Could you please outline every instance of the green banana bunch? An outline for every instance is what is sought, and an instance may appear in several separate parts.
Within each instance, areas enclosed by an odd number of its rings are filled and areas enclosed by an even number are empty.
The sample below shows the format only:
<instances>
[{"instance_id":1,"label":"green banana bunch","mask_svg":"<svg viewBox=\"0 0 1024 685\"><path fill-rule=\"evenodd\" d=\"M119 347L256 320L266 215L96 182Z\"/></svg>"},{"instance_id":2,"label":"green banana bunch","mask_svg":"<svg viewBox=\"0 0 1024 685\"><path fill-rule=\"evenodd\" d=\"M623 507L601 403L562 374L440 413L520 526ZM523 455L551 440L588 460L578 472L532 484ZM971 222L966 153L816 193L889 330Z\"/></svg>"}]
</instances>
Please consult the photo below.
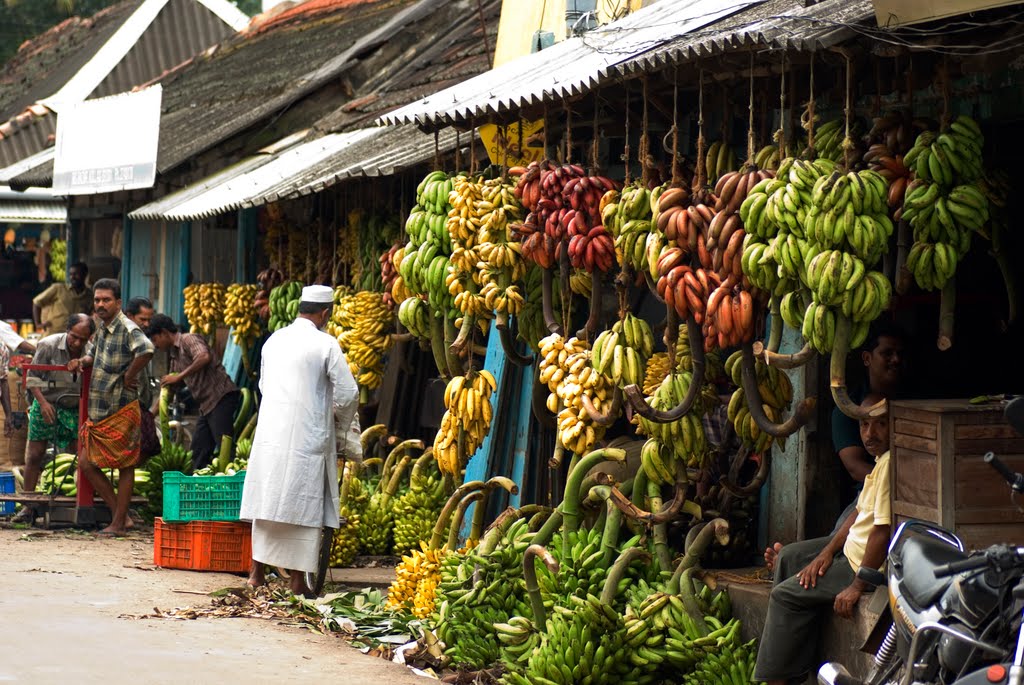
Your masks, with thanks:
<instances>
[{"instance_id":1,"label":"green banana bunch","mask_svg":"<svg viewBox=\"0 0 1024 685\"><path fill-rule=\"evenodd\" d=\"M526 269L523 288L526 294L524 306L515 318L518 325L518 334L529 346L535 353L540 347L540 341L550 333L545 326L543 316L543 310L542 269L534 264ZM560 301L560 286L559 279L552 279L553 301Z\"/></svg>"},{"instance_id":2,"label":"green banana bunch","mask_svg":"<svg viewBox=\"0 0 1024 685\"><path fill-rule=\"evenodd\" d=\"M610 330L604 331L596 338L592 349L591 364L594 370L610 377L615 384L621 387L632 384L639 384L643 381L645 364L653 353L654 339L651 329L647 322L629 312L621 319L615 322Z\"/></svg>"},{"instance_id":3,"label":"green banana bunch","mask_svg":"<svg viewBox=\"0 0 1024 685\"><path fill-rule=\"evenodd\" d=\"M917 138L913 147L908 151L903 160L904 165L912 171L917 179L938 184L946 188L965 183L973 183L981 179L983 172L982 150L984 145L984 137L978 124L970 116L960 115L952 122L946 132L939 134L929 131L922 132Z\"/></svg>"},{"instance_id":4,"label":"green banana bunch","mask_svg":"<svg viewBox=\"0 0 1024 685\"><path fill-rule=\"evenodd\" d=\"M330 567L335 568L346 567L350 566L357 555L359 548L359 538L360 516L346 504L341 504L339 511L341 522L339 528L334 531L330 556Z\"/></svg>"},{"instance_id":5,"label":"green banana bunch","mask_svg":"<svg viewBox=\"0 0 1024 685\"><path fill-rule=\"evenodd\" d=\"M700 416L703 412L703 405L696 403L690 412L678 420L670 423L659 423L651 421L637 414L633 419L638 425L638 432L650 436L641 453L641 463L649 479L660 484L675 483L676 459L681 459L688 466L699 467L707 457L707 442ZM679 405L688 392L692 377L690 372L678 372L667 376L648 399L648 403L656 409L667 410Z\"/></svg>"},{"instance_id":6,"label":"green banana bunch","mask_svg":"<svg viewBox=\"0 0 1024 685\"><path fill-rule=\"evenodd\" d=\"M769 144L764 146L755 154L754 161L754 165L759 169L778 170L782 155L778 146L773 144Z\"/></svg>"},{"instance_id":7,"label":"green banana bunch","mask_svg":"<svg viewBox=\"0 0 1024 685\"><path fill-rule=\"evenodd\" d=\"M56 238L49 241L49 253L50 261L48 269L52 279L59 282L63 282L66 278L67 262L67 241Z\"/></svg>"},{"instance_id":8,"label":"green banana bunch","mask_svg":"<svg viewBox=\"0 0 1024 685\"><path fill-rule=\"evenodd\" d=\"M706 650L692 671L686 675L683 681L684 685L752 685L756 682L754 678L754 670L757 654L757 644L756 640L743 644L724 644L714 650Z\"/></svg>"},{"instance_id":9,"label":"green banana bunch","mask_svg":"<svg viewBox=\"0 0 1024 685\"><path fill-rule=\"evenodd\" d=\"M801 332L804 338L814 349L823 354L831 353L835 346L836 324L836 309L812 300L805 311L801 328ZM856 349L866 340L871 321L866 320L853 323L851 331L850 349Z\"/></svg>"},{"instance_id":10,"label":"green banana bunch","mask_svg":"<svg viewBox=\"0 0 1024 685\"><path fill-rule=\"evenodd\" d=\"M752 448L755 453L762 453L770 449L774 441L773 436L761 431L751 416L743 387L741 352L737 350L725 362L726 373L737 387L730 399L728 406L728 416L742 442ZM773 422L779 422L784 410L788 409L792 401L793 391L791 382L787 374L776 366L769 366L758 358L755 363L755 370L758 392L765 412Z\"/></svg>"},{"instance_id":11,"label":"green banana bunch","mask_svg":"<svg viewBox=\"0 0 1024 685\"><path fill-rule=\"evenodd\" d=\"M843 141L845 137L845 122L839 118L824 123L815 129L815 151L818 157L828 159L838 164L843 163L845 153L843 147ZM864 132L864 124L859 118L851 121L850 130L850 137L855 144L859 142ZM864 150L855 149L850 151L850 160L861 159Z\"/></svg>"},{"instance_id":12,"label":"green banana bunch","mask_svg":"<svg viewBox=\"0 0 1024 685\"><path fill-rule=\"evenodd\" d=\"M448 291L445 281L449 259L452 252L451 237L446 226L450 209L449 198L453 188L454 179L441 171L434 171L427 175L418 186L416 195L417 203L411 211L406 223L406 231L409 237L398 271L411 293L426 295L435 316L455 319L454 298Z\"/></svg>"},{"instance_id":13,"label":"green banana bunch","mask_svg":"<svg viewBox=\"0 0 1024 685\"><path fill-rule=\"evenodd\" d=\"M432 315L428 303L419 296L412 296L402 301L399 306L398 315L399 322L412 334L420 339L429 340L431 335L430 326L430 319Z\"/></svg>"},{"instance_id":14,"label":"green banana bunch","mask_svg":"<svg viewBox=\"0 0 1024 685\"><path fill-rule=\"evenodd\" d=\"M420 543L429 539L435 522L445 502L443 479L435 467L430 473L422 473L422 467L418 464L411 477L408 491L396 498L392 512L394 519L394 555L402 556L420 548ZM432 455L425 455L432 461Z\"/></svg>"},{"instance_id":15,"label":"green banana bunch","mask_svg":"<svg viewBox=\"0 0 1024 685\"><path fill-rule=\"evenodd\" d=\"M53 461L43 466L39 478L37 490L47 493L68 496L74 496L77 492L76 479L76 457L72 454L65 453L56 455Z\"/></svg>"},{"instance_id":16,"label":"green banana bunch","mask_svg":"<svg viewBox=\"0 0 1024 685\"><path fill-rule=\"evenodd\" d=\"M636 270L644 270L647 265L645 250L648 238L652 231L658 206L657 200L664 186L651 191L639 179L620 191L610 190L602 198L600 206L603 224L614 239L617 260L622 265L629 265Z\"/></svg>"},{"instance_id":17,"label":"green banana bunch","mask_svg":"<svg viewBox=\"0 0 1024 685\"><path fill-rule=\"evenodd\" d=\"M736 157L729 145L718 140L710 144L705 156L706 181L707 185L714 187L720 177L725 174L737 170L738 166Z\"/></svg>"},{"instance_id":18,"label":"green banana bunch","mask_svg":"<svg viewBox=\"0 0 1024 685\"><path fill-rule=\"evenodd\" d=\"M812 205L804 224L805 236L825 249L835 248L852 252L869 266L874 266L888 249L888 243L893 231L893 225L888 216L888 181L877 172L867 169L862 171L843 174L838 171L819 179L814 185L811 195Z\"/></svg>"},{"instance_id":19,"label":"green banana bunch","mask_svg":"<svg viewBox=\"0 0 1024 685\"><path fill-rule=\"evenodd\" d=\"M595 527L588 530L573 531L569 533L559 532L554 535L549 546L559 563L558 574L553 574L546 568L539 568L537 575L541 590L544 595L555 598L555 603L564 605L570 597L585 598L589 595L600 595L608 572L608 567L605 561L605 553L602 547L603 531ZM567 559L562 557L563 539L568 534L570 555Z\"/></svg>"},{"instance_id":20,"label":"green banana bunch","mask_svg":"<svg viewBox=\"0 0 1024 685\"><path fill-rule=\"evenodd\" d=\"M282 284L272 289L269 298L269 303L271 315L267 326L271 332L284 328L295 320L298 312L298 306L301 296L303 284L299 281L292 280Z\"/></svg>"}]
</instances>

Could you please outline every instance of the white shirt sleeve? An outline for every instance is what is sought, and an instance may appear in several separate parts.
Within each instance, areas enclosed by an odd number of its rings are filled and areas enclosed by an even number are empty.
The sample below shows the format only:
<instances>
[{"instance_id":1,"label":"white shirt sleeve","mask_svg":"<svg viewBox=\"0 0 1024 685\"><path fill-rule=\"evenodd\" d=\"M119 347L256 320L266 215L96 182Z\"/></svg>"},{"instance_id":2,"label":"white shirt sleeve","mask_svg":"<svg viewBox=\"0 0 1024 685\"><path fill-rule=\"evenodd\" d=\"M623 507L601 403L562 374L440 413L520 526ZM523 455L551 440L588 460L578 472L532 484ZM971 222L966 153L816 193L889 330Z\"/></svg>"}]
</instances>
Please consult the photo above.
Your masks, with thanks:
<instances>
[{"instance_id":1,"label":"white shirt sleeve","mask_svg":"<svg viewBox=\"0 0 1024 685\"><path fill-rule=\"evenodd\" d=\"M358 404L359 394L358 386L346 360L337 344L331 346L328 362L328 372L333 386L333 410L335 425L335 433L338 448L348 453L352 451L346 445L351 441L347 434L351 431Z\"/></svg>"},{"instance_id":2,"label":"white shirt sleeve","mask_svg":"<svg viewBox=\"0 0 1024 685\"><path fill-rule=\"evenodd\" d=\"M9 348L9 350L13 352L17 350L18 346L25 342L25 339L20 336L10 325L3 321L0 321L0 341Z\"/></svg>"}]
</instances>

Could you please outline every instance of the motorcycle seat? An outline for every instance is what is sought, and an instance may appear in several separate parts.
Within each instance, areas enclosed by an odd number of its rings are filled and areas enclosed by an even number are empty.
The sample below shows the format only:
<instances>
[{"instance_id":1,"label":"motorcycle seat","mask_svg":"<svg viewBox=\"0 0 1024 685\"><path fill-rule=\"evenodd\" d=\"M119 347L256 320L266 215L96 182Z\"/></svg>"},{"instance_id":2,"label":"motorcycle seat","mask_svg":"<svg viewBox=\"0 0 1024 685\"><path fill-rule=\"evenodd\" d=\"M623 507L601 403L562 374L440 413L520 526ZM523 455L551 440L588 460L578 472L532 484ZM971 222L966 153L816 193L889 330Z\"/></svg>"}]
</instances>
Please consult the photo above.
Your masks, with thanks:
<instances>
[{"instance_id":1,"label":"motorcycle seat","mask_svg":"<svg viewBox=\"0 0 1024 685\"><path fill-rule=\"evenodd\" d=\"M953 581L953 577L936 578L933 571L937 566L967 558L965 553L943 541L930 535L922 534L911 537L902 545L901 554L902 579L901 583L904 594L913 604L922 609L933 604Z\"/></svg>"}]
</instances>

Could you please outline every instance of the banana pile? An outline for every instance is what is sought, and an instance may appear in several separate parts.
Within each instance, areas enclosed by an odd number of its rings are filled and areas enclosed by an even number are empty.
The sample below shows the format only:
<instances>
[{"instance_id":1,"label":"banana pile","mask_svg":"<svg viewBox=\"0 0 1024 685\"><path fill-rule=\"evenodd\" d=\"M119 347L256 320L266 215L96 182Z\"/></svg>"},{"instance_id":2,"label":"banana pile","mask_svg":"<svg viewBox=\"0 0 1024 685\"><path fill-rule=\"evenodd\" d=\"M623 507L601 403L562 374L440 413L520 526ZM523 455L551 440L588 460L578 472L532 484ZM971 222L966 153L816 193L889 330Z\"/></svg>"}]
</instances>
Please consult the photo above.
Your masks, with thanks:
<instances>
[{"instance_id":1,"label":"banana pile","mask_svg":"<svg viewBox=\"0 0 1024 685\"><path fill-rule=\"evenodd\" d=\"M43 466L38 481L37 490L52 494L67 496L73 496L77 494L76 476L77 460L74 454L63 453L55 456L53 461ZM148 473L145 479L148 480Z\"/></svg>"},{"instance_id":2,"label":"banana pile","mask_svg":"<svg viewBox=\"0 0 1024 685\"><path fill-rule=\"evenodd\" d=\"M739 683L753 683L757 652L756 639L743 644L731 644L726 642L714 650L708 650L703 652L700 660L691 672L687 674L683 681L684 685L735 685Z\"/></svg>"},{"instance_id":3,"label":"banana pile","mask_svg":"<svg viewBox=\"0 0 1024 685\"><path fill-rule=\"evenodd\" d=\"M384 357L391 345L390 330L393 324L393 316L385 301L382 293L374 291L363 291L353 294L343 288L335 288L335 303L327 331L336 338L347 359L350 368L359 385L372 390L382 385L384 372Z\"/></svg>"},{"instance_id":4,"label":"banana pile","mask_svg":"<svg viewBox=\"0 0 1024 685\"><path fill-rule=\"evenodd\" d=\"M585 394L598 412L606 411L612 400L614 388L611 378L595 370L592 364L592 354L585 342L573 337L567 340L556 334L551 334L540 341L539 382L546 384L551 392L548 397L546 406L556 417L559 442L575 454L583 454L590 451L596 442L602 438L606 428L591 421L582 399ZM611 355L614 365L614 349Z\"/></svg>"},{"instance_id":5,"label":"banana pile","mask_svg":"<svg viewBox=\"0 0 1024 685\"><path fill-rule=\"evenodd\" d=\"M714 186L722 176L737 169L737 160L734 153L727 143L720 141L713 141L707 149L705 161L706 179L708 183Z\"/></svg>"},{"instance_id":6,"label":"banana pile","mask_svg":"<svg viewBox=\"0 0 1024 685\"><path fill-rule=\"evenodd\" d=\"M774 440L773 436L761 431L751 416L743 387L741 353L737 350L725 362L725 372L737 387L730 399L728 406L728 418L735 428L737 436L756 453L762 453L770 449ZM788 409L792 401L792 385L786 373L775 366L769 366L757 358L755 367L758 390L765 413L774 424L780 421L784 411Z\"/></svg>"},{"instance_id":7,"label":"banana pile","mask_svg":"<svg viewBox=\"0 0 1024 685\"><path fill-rule=\"evenodd\" d=\"M620 265L629 267L637 271L643 271L647 269L646 249L648 238L651 232L654 218L652 208L658 206L658 201L641 181L638 180L621 190L610 190L600 199L599 210L606 231L613 236L616 256Z\"/></svg>"},{"instance_id":8,"label":"banana pile","mask_svg":"<svg viewBox=\"0 0 1024 685\"><path fill-rule=\"evenodd\" d=\"M360 516L343 504L339 506L340 527L334 531L330 555L330 568L342 568L350 566L357 555L359 550L358 531L360 523Z\"/></svg>"},{"instance_id":9,"label":"banana pile","mask_svg":"<svg viewBox=\"0 0 1024 685\"><path fill-rule=\"evenodd\" d=\"M929 131L922 132L904 159L904 164L912 170L914 180L907 186L901 218L910 222L915 239L905 264L923 290L941 289L954 274L958 263L970 249L972 232L984 233L984 227L989 219L989 202L979 183L983 175L982 161L983 135L976 121L966 116L960 116L950 124L949 130L939 134Z\"/></svg>"},{"instance_id":10,"label":"banana pile","mask_svg":"<svg viewBox=\"0 0 1024 685\"><path fill-rule=\"evenodd\" d=\"M259 287L255 284L236 284L228 286L225 300L224 323L232 329L232 335L236 345L240 346L244 351L250 349L262 333L254 303Z\"/></svg>"},{"instance_id":11,"label":"banana pile","mask_svg":"<svg viewBox=\"0 0 1024 685\"><path fill-rule=\"evenodd\" d=\"M707 457L707 439L700 417L703 412L703 402L695 402L691 411L676 421L665 423L652 422L638 414L633 417L638 426L638 433L651 437L644 445L641 455L641 464L649 480L659 484L671 484L675 482L677 470L677 460L690 467L700 467ZM668 374L647 399L648 404L659 410L669 410L679 405L689 390L693 378L690 372L683 371Z\"/></svg>"},{"instance_id":12,"label":"banana pile","mask_svg":"<svg viewBox=\"0 0 1024 685\"><path fill-rule=\"evenodd\" d=\"M417 618L427 619L436 609L436 593L440 579L442 563L448 555L447 549L429 549L425 543L419 548L402 557L401 563L396 567L396 576L388 591L386 608L393 610L407 611Z\"/></svg>"},{"instance_id":13,"label":"banana pile","mask_svg":"<svg viewBox=\"0 0 1024 685\"><path fill-rule=\"evenodd\" d=\"M49 265L48 267L51 278L55 281L62 282L66 279L67 263L67 241L57 238L49 240Z\"/></svg>"},{"instance_id":14,"label":"banana pile","mask_svg":"<svg viewBox=\"0 0 1024 685\"><path fill-rule=\"evenodd\" d=\"M184 311L190 325L190 332L209 336L215 334L217 326L224 322L224 318L226 295L226 289L224 285L219 283L200 283L187 286L183 289L184 301Z\"/></svg>"},{"instance_id":15,"label":"banana pile","mask_svg":"<svg viewBox=\"0 0 1024 685\"><path fill-rule=\"evenodd\" d=\"M303 284L299 281L292 280L283 283L270 291L269 300L270 317L268 323L269 331L274 332L291 324L295 319L298 313L298 306L300 301Z\"/></svg>"},{"instance_id":16,"label":"banana pile","mask_svg":"<svg viewBox=\"0 0 1024 685\"><path fill-rule=\"evenodd\" d=\"M394 555L401 556L415 552L420 548L420 543L428 540L445 501L443 480L438 472L432 450L429 450L418 459L411 473L409 490L396 499L393 506L394 526Z\"/></svg>"},{"instance_id":17,"label":"banana pile","mask_svg":"<svg viewBox=\"0 0 1024 685\"><path fill-rule=\"evenodd\" d=\"M398 490L404 472L412 457L408 456L399 457L414 441L406 441L395 447L382 468L381 478L360 517L357 532L360 551L370 555L385 555L391 551L393 544L394 513L391 502Z\"/></svg>"},{"instance_id":18,"label":"banana pile","mask_svg":"<svg viewBox=\"0 0 1024 685\"><path fill-rule=\"evenodd\" d=\"M597 372L610 378L614 384L622 387L632 384L640 384L644 377L644 366L653 353L654 343L654 336L648 323L628 311L625 316L613 324L612 328L601 333L594 341L591 358L591 366Z\"/></svg>"},{"instance_id":19,"label":"banana pile","mask_svg":"<svg viewBox=\"0 0 1024 685\"><path fill-rule=\"evenodd\" d=\"M493 413L490 397L496 389L496 381L491 373L485 370L476 370L466 375L453 377L446 387L443 398L446 410L443 416L433 446L435 458L442 473L458 478L466 462L479 448L490 429Z\"/></svg>"}]
</instances>

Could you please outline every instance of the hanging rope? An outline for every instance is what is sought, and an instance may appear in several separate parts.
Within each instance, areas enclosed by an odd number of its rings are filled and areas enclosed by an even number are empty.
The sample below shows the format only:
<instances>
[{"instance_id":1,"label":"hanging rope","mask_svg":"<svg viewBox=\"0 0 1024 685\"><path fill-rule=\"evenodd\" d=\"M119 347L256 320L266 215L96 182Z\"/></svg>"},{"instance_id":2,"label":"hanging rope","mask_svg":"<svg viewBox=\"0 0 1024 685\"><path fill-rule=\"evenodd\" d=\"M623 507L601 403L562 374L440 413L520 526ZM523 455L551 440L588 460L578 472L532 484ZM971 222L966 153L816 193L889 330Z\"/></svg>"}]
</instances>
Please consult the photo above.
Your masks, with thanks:
<instances>
[{"instance_id":1,"label":"hanging rope","mask_svg":"<svg viewBox=\"0 0 1024 685\"><path fill-rule=\"evenodd\" d=\"M502 150L501 177L503 178L507 177L508 167L509 146L508 131L508 126L503 124L500 129L501 139L503 141Z\"/></svg>"},{"instance_id":2,"label":"hanging rope","mask_svg":"<svg viewBox=\"0 0 1024 685\"><path fill-rule=\"evenodd\" d=\"M566 123L565 146L565 164L572 164L572 110L567 101L562 100L565 113Z\"/></svg>"},{"instance_id":3,"label":"hanging rope","mask_svg":"<svg viewBox=\"0 0 1024 685\"><path fill-rule=\"evenodd\" d=\"M475 121L471 119L471 126L470 133L471 137L470 144L470 175L475 174L477 169L476 142L477 137L476 132Z\"/></svg>"},{"instance_id":4,"label":"hanging rope","mask_svg":"<svg viewBox=\"0 0 1024 685\"><path fill-rule=\"evenodd\" d=\"M455 162L455 172L458 173L461 169L461 136L460 132L457 128L456 131Z\"/></svg>"},{"instance_id":5,"label":"hanging rope","mask_svg":"<svg viewBox=\"0 0 1024 685\"><path fill-rule=\"evenodd\" d=\"M518 140L518 153L520 160L525 161L525 152L523 148L524 144L524 136L523 134L524 122L521 116L518 119L518 132L517 136ZM518 165L519 160L517 160Z\"/></svg>"},{"instance_id":6,"label":"hanging rope","mask_svg":"<svg viewBox=\"0 0 1024 685\"><path fill-rule=\"evenodd\" d=\"M630 89L628 80L625 84L625 136L624 149L622 159L625 165L624 176L625 185L629 185L631 181L630 154Z\"/></svg>"},{"instance_id":7,"label":"hanging rope","mask_svg":"<svg viewBox=\"0 0 1024 685\"><path fill-rule=\"evenodd\" d=\"M756 153L756 144L754 128L755 95L754 94L754 59L753 52L750 52L750 59L749 91L748 110L747 160L747 164L752 164Z\"/></svg>"},{"instance_id":8,"label":"hanging rope","mask_svg":"<svg viewBox=\"0 0 1024 685\"><path fill-rule=\"evenodd\" d=\"M706 181L706 161L705 157L706 141L704 134L704 72L702 67L699 72L698 115L698 128L696 169L695 174L694 187L699 190L703 187Z\"/></svg>"},{"instance_id":9,"label":"hanging rope","mask_svg":"<svg viewBox=\"0 0 1024 685\"><path fill-rule=\"evenodd\" d=\"M545 102L543 114L543 137L544 157L548 158L549 143L548 108L547 104Z\"/></svg>"},{"instance_id":10,"label":"hanging rope","mask_svg":"<svg viewBox=\"0 0 1024 685\"><path fill-rule=\"evenodd\" d=\"M952 119L951 112L951 85L949 76L948 59L945 55L939 68L939 85L942 98L942 112L940 118L940 130L944 131L948 129Z\"/></svg>"},{"instance_id":11,"label":"hanging rope","mask_svg":"<svg viewBox=\"0 0 1024 685\"><path fill-rule=\"evenodd\" d=\"M848 53L845 54L846 66L846 84L844 113L845 123L845 131L844 138L842 142L844 170L849 171L850 167L850 158L855 146L850 134L850 128L853 115L852 92L852 61Z\"/></svg>"},{"instance_id":12,"label":"hanging rope","mask_svg":"<svg viewBox=\"0 0 1024 685\"><path fill-rule=\"evenodd\" d=\"M643 101L641 135L639 140L638 153L638 157L641 164L642 181L645 186L649 186L652 163L650 152L649 125L648 106L648 80L646 75L642 77L642 95Z\"/></svg>"},{"instance_id":13,"label":"hanging rope","mask_svg":"<svg viewBox=\"0 0 1024 685\"><path fill-rule=\"evenodd\" d=\"M433 164L434 170L439 170L441 167L440 151L439 142L439 131L435 130L434 135L434 157Z\"/></svg>"},{"instance_id":14,"label":"hanging rope","mask_svg":"<svg viewBox=\"0 0 1024 685\"><path fill-rule=\"evenodd\" d=\"M598 114L599 110L598 103L598 91L594 92L594 110L592 120L592 139L590 149L590 158L589 163L591 175L599 175L599 168L598 164L599 158L599 141Z\"/></svg>"},{"instance_id":15,"label":"hanging rope","mask_svg":"<svg viewBox=\"0 0 1024 685\"><path fill-rule=\"evenodd\" d=\"M814 125L816 116L815 111L814 80L815 54L816 53L812 52L810 58L809 97L805 111L802 117L802 126L807 133L808 139L808 157L813 160L815 156Z\"/></svg>"},{"instance_id":16,"label":"hanging rope","mask_svg":"<svg viewBox=\"0 0 1024 685\"><path fill-rule=\"evenodd\" d=\"M679 141L678 114L678 66L675 66L673 84L672 123L670 132L672 140L672 167L671 186L676 187L681 186L681 179L678 148Z\"/></svg>"},{"instance_id":17,"label":"hanging rope","mask_svg":"<svg viewBox=\"0 0 1024 685\"><path fill-rule=\"evenodd\" d=\"M780 76L780 100L779 127L773 137L774 140L779 149L779 154L780 160L786 156L785 124L786 120L786 56L783 52Z\"/></svg>"}]
</instances>

